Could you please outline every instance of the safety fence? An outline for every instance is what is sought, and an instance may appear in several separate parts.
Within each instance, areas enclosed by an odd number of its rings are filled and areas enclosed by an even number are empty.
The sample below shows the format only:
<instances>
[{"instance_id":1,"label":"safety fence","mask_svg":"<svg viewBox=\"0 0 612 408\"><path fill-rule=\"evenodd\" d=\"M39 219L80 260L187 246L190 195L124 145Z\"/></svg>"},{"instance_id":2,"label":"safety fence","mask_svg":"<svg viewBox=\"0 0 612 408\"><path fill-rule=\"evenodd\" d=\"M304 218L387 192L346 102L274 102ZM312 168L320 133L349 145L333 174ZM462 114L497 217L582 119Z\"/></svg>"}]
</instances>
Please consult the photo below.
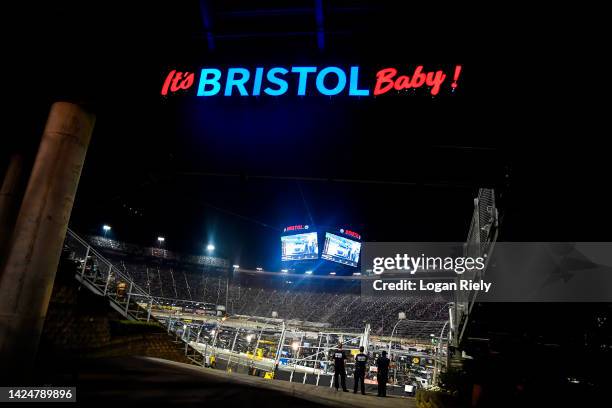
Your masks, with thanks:
<instances>
[{"instance_id":1,"label":"safety fence","mask_svg":"<svg viewBox=\"0 0 612 408\"><path fill-rule=\"evenodd\" d=\"M69 252L69 257L79 265L75 278L85 287L94 293L107 299L111 307L129 320L156 321L162 325L175 344L193 364L220 369L230 372L242 373L289 381L328 387L332 387L333 366L329 358L331 350L342 344L347 354L356 354L360 346L365 346L373 357L380 351L393 347L393 353L398 356L398 361L408 362L409 353L402 351L398 341L394 345L393 338L371 343L369 324L363 329L336 330L328 329L316 331L287 326L283 320L279 325L278 319L267 319L255 318L240 323L225 321L221 316L212 321L199 321L157 313L165 308L165 301L152 296L135 282L126 271L114 265L74 232L68 229L65 245ZM402 370L396 370L391 383L400 386L409 382L410 378L402 378ZM436 365L443 353L424 356ZM346 363L349 382L353 371L353 363ZM365 380L371 384L376 380L375 371ZM418 355L416 350L411 356ZM432 381L424 374L427 381Z\"/></svg>"}]
</instances>

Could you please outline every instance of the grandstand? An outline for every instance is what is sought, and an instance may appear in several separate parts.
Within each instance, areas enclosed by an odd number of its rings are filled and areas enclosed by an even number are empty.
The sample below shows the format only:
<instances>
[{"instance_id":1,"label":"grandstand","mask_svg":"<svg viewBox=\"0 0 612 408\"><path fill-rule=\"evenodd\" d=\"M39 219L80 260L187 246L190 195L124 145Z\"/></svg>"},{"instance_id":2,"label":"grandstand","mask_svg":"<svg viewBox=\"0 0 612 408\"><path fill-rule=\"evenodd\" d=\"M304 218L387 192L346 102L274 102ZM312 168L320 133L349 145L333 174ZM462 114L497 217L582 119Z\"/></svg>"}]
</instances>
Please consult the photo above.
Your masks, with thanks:
<instances>
[{"instance_id":1,"label":"grandstand","mask_svg":"<svg viewBox=\"0 0 612 408\"><path fill-rule=\"evenodd\" d=\"M362 291L362 285L369 287L374 276L364 275L336 276L243 269L220 257L183 255L161 248L143 247L97 236L90 236L85 241L71 231L65 244L70 259L80 266L76 278L95 293L107 296L112 307L131 320L157 320L184 352L184 357L196 365L325 387L332 386L333 365L329 361L330 352L340 343L353 355L362 345L373 360L386 349L394 366L390 381L394 393L403 394L403 386L418 383L422 388L435 384L441 372L461 363L461 356L455 352L470 314L475 298L471 293L466 298L447 292L406 292L401 296L379 296ZM466 249L475 255L492 251L490 232L495 218L492 191L482 188L475 203L473 220ZM376 383L376 371L367 371L366 380ZM347 368L350 380L353 362L349 356Z\"/></svg>"},{"instance_id":2,"label":"grandstand","mask_svg":"<svg viewBox=\"0 0 612 408\"><path fill-rule=\"evenodd\" d=\"M442 296L426 296L422 295L374 297L361 295L361 282L368 277L335 278L302 275L270 273L237 269L233 271L226 267L228 261L210 256L206 263L192 262L196 258L170 253L156 253L137 246L99 237L90 237L90 242L113 261L117 267L130 277L150 295L164 304L183 306L191 305L202 308L207 305L224 305L229 315L242 315L268 317L275 311L280 319L309 322L323 323L330 327L362 330L366 323L370 325L373 333L380 335L390 334L399 312L404 312L409 319L420 321L446 321L448 317L447 303L449 299Z\"/></svg>"},{"instance_id":3,"label":"grandstand","mask_svg":"<svg viewBox=\"0 0 612 408\"><path fill-rule=\"evenodd\" d=\"M441 296L403 296L389 297L361 296L361 285L366 276L332 276L300 275L223 267L228 262L217 258L204 262L193 262L196 258L167 252L158 252L108 239L91 239L87 242L70 231L64 247L68 257L79 266L76 278L96 293L108 295L111 306L129 319L159 321L184 351L185 357L196 365L209 366L227 371L271 376L276 379L326 387L332 386L333 364L329 364L329 355L339 342L354 353L363 344L373 359L384 350L388 350L394 365L391 393L403 394L403 385L410 384L418 377L423 387L433 383L436 370L446 360L448 308L448 300ZM375 385L375 372L369 372L368 381ZM350 382L353 362L349 359L347 368Z\"/></svg>"}]
</instances>

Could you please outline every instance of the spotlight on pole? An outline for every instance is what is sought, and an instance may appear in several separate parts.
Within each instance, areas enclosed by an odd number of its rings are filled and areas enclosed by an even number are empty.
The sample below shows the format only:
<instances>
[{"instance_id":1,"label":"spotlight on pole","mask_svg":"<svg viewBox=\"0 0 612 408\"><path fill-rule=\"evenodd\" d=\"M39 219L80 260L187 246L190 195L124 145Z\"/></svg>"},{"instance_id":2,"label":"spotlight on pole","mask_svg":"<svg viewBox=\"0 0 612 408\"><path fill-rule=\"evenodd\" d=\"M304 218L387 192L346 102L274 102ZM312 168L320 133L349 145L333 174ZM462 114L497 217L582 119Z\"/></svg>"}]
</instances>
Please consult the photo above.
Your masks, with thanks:
<instances>
[{"instance_id":1,"label":"spotlight on pole","mask_svg":"<svg viewBox=\"0 0 612 408\"><path fill-rule=\"evenodd\" d=\"M160 236L160 237L157 238L157 240L160 244L161 243L165 242L165 238Z\"/></svg>"},{"instance_id":2,"label":"spotlight on pole","mask_svg":"<svg viewBox=\"0 0 612 408\"><path fill-rule=\"evenodd\" d=\"M237 264L234 264L233 267L234 269L238 269L241 267Z\"/></svg>"},{"instance_id":3,"label":"spotlight on pole","mask_svg":"<svg viewBox=\"0 0 612 408\"><path fill-rule=\"evenodd\" d=\"M207 250L207 251L211 252L215 250L215 246L212 244L208 244L206 248Z\"/></svg>"}]
</instances>

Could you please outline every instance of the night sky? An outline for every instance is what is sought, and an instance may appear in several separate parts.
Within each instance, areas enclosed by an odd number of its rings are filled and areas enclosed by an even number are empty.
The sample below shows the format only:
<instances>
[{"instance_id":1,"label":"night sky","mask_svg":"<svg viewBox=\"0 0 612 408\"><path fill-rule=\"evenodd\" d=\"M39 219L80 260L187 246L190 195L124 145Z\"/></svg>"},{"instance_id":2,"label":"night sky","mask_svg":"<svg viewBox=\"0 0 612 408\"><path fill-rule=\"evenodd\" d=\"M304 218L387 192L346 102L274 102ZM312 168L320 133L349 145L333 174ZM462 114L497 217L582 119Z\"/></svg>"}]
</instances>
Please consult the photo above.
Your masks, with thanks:
<instances>
[{"instance_id":1,"label":"night sky","mask_svg":"<svg viewBox=\"0 0 612 408\"><path fill-rule=\"evenodd\" d=\"M98 115L73 212L71 227L83 233L99 233L102 223L110 224L115 238L151 246L158 235L165 236L168 248L189 253L202 253L206 242L214 242L220 254L252 267L279 268L281 228L291 224L338 225L358 231L366 241L464 241L478 187L496 187L503 217L502 240L609 240L609 198L604 196L609 170L595 124L579 115L572 103L589 100L578 88L572 93L558 87L561 72L549 62L581 57L580 50L570 47L553 23L542 38L541 13L536 10L490 10L489 18L475 17L474 10L445 8L436 10L367 1L324 1L324 48L318 46L312 1L293 2L290 7L280 2L209 2L210 31L214 34L214 50L210 46L198 1L187 1L178 6L172 2L111 5L106 2L26 7L8 13L23 22L12 34L21 41L8 46L15 53L6 85L14 96L9 113L14 120L17 137L8 139L2 150L2 166L12 150L26 151L32 158L51 101L61 99L86 102ZM434 99L424 90L374 98L308 96L196 98L193 93L163 97L158 94L166 74L172 69L195 70L201 67L317 65L361 66L364 78L389 65L408 72L417 64L449 70L459 63L463 68L456 93L444 88ZM521 15L520 28L512 17Z\"/></svg>"}]
</instances>

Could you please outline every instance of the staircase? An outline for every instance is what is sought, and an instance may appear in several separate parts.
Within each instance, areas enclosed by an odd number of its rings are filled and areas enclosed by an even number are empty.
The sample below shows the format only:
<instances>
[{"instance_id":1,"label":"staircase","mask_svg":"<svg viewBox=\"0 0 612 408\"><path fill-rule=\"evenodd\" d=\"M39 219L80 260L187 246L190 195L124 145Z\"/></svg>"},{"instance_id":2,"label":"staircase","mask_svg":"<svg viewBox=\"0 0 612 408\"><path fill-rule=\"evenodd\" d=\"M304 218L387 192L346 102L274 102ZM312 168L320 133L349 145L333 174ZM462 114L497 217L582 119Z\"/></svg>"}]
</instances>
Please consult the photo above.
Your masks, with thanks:
<instances>
[{"instance_id":1,"label":"staircase","mask_svg":"<svg viewBox=\"0 0 612 408\"><path fill-rule=\"evenodd\" d=\"M204 366L205 357L202 353L191 346L190 342L199 340L191 330L178 334L177 329L170 319L162 321L155 318L151 313L154 307L159 306L159 302L139 286L125 273L105 258L83 239L71 230L68 229L64 245L70 252L70 258L79 263L78 271L75 275L75 279L84 287L96 295L104 297L108 302L110 306L128 320L152 322L156 322L166 329L168 335L176 346L188 359L193 365Z\"/></svg>"},{"instance_id":2,"label":"staircase","mask_svg":"<svg viewBox=\"0 0 612 408\"><path fill-rule=\"evenodd\" d=\"M476 280L484 277L490 259L499 233L498 212L495 201L495 193L493 189L481 188L478 193L478 197L474 199L474 211L464 250L464 256L474 258L485 257L485 268L481 271L466 273L460 278ZM451 345L459 348L469 322L470 315L477 298L478 292L456 291L455 300L451 313Z\"/></svg>"}]
</instances>

